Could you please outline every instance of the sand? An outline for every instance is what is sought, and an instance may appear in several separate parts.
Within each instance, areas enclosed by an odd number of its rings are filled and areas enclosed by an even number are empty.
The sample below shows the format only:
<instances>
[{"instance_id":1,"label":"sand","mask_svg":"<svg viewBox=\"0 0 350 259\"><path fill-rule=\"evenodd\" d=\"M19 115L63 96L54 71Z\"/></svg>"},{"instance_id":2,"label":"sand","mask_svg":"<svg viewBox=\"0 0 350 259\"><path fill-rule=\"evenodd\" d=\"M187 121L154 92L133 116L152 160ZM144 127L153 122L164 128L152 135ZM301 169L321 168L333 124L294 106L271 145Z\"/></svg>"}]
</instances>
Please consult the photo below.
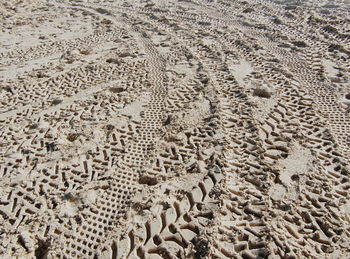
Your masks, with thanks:
<instances>
[{"instance_id":1,"label":"sand","mask_svg":"<svg viewBox=\"0 0 350 259\"><path fill-rule=\"evenodd\" d=\"M75 1L14 0L0 2L0 258L139 258L143 259L206 258L350 258L350 202L349 198L350 146L350 35L349 27L350 5L348 1L214 0L148 0L106 1L93 0Z\"/></svg>"}]
</instances>

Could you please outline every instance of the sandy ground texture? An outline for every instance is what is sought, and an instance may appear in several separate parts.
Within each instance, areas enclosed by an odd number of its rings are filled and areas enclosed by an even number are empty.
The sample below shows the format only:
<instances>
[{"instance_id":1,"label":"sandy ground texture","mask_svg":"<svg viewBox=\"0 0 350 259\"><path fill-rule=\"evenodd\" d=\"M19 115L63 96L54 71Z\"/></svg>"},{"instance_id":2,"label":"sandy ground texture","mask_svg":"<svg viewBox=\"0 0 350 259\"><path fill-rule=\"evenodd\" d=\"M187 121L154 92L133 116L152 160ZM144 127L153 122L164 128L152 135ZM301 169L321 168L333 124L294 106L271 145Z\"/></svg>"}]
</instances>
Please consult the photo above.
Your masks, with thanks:
<instances>
[{"instance_id":1,"label":"sandy ground texture","mask_svg":"<svg viewBox=\"0 0 350 259\"><path fill-rule=\"evenodd\" d=\"M62 258L126 258L141 259L206 258L350 258L350 202L349 197L350 123L350 4L348 0L293 1L289 0L147 0L79 1L11 0L0 3L0 258L37 259Z\"/></svg>"}]
</instances>

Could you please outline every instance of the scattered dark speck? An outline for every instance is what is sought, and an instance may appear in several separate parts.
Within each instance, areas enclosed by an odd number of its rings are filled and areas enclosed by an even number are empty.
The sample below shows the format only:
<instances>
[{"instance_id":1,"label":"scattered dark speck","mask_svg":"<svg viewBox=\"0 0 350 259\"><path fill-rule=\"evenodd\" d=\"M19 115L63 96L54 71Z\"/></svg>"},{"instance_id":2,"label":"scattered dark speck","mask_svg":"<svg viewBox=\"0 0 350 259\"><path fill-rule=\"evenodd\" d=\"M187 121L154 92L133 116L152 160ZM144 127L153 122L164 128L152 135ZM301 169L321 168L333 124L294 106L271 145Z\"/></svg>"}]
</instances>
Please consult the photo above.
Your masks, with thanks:
<instances>
[{"instance_id":1,"label":"scattered dark speck","mask_svg":"<svg viewBox=\"0 0 350 259\"><path fill-rule=\"evenodd\" d=\"M52 101L52 105L57 105L63 102L61 101L63 100L57 99L56 99Z\"/></svg>"},{"instance_id":2,"label":"scattered dark speck","mask_svg":"<svg viewBox=\"0 0 350 259\"><path fill-rule=\"evenodd\" d=\"M203 238L198 237L194 237L191 241L194 246L195 252L194 256L195 256L196 259L200 259L205 257L208 256L210 247L209 248L209 243L208 241L203 239Z\"/></svg>"}]
</instances>

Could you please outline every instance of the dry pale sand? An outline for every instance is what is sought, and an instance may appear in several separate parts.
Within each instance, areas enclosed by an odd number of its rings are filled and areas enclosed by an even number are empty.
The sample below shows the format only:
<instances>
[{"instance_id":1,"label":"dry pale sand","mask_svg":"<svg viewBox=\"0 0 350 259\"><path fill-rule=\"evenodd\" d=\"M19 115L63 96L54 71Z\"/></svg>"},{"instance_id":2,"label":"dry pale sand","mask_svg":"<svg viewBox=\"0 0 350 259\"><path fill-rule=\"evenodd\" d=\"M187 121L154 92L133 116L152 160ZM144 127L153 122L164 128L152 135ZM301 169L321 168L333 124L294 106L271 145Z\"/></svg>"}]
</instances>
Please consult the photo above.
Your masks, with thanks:
<instances>
[{"instance_id":1,"label":"dry pale sand","mask_svg":"<svg viewBox=\"0 0 350 259\"><path fill-rule=\"evenodd\" d=\"M115 0L111 1L85 0L11 0L0 3L0 258L68 258L137 258L141 259L208 258L350 258L350 203L349 198L350 122L350 4L348 0L317 0L311 1L273 0Z\"/></svg>"}]
</instances>

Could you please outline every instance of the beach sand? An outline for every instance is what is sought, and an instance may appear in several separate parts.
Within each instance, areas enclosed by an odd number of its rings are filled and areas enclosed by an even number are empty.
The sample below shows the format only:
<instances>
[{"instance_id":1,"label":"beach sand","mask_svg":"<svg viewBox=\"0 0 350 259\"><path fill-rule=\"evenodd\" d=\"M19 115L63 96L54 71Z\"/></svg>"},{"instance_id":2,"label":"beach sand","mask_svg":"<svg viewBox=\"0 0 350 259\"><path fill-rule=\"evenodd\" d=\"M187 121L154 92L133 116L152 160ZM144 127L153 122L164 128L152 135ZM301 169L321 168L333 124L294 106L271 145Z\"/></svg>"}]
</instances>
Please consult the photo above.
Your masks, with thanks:
<instances>
[{"instance_id":1,"label":"beach sand","mask_svg":"<svg viewBox=\"0 0 350 259\"><path fill-rule=\"evenodd\" d=\"M350 202L349 198L350 148L350 3L344 0L328 1L249 0L245 1L213 0L157 0L75 1L13 0L0 2L0 258L111 258L169 259L185 258L350 258Z\"/></svg>"}]
</instances>

